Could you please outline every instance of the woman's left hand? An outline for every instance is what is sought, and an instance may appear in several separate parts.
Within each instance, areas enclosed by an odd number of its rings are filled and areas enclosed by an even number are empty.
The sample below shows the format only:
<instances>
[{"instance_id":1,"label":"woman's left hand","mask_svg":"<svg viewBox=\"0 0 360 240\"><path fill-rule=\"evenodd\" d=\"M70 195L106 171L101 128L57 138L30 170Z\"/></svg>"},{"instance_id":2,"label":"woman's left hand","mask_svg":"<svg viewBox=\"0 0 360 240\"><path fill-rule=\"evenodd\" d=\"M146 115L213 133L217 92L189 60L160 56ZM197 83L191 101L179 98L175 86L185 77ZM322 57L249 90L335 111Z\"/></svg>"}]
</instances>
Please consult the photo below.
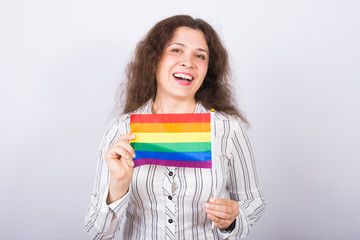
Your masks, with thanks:
<instances>
[{"instance_id":1,"label":"woman's left hand","mask_svg":"<svg viewBox=\"0 0 360 240\"><path fill-rule=\"evenodd\" d=\"M207 217L214 222L214 226L217 228L221 229L225 229L229 227L239 214L239 206L238 202L228 199L224 199L210 198L209 202L205 204L204 209L207 214Z\"/></svg>"}]
</instances>

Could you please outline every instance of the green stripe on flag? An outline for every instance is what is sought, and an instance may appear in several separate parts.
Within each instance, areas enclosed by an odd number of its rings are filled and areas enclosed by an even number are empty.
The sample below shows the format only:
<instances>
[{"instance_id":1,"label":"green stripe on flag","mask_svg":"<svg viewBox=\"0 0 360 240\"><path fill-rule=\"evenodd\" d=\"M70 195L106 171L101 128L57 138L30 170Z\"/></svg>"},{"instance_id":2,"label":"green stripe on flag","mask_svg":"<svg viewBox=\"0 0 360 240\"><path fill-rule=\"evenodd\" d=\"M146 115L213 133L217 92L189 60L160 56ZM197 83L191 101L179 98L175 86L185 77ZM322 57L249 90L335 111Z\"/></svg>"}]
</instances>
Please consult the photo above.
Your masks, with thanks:
<instances>
[{"instance_id":1,"label":"green stripe on flag","mask_svg":"<svg viewBox=\"0 0 360 240\"><path fill-rule=\"evenodd\" d=\"M197 142L175 143L142 143L132 142L131 145L134 149L136 151L143 151L164 152L204 152L211 151L211 142Z\"/></svg>"}]
</instances>

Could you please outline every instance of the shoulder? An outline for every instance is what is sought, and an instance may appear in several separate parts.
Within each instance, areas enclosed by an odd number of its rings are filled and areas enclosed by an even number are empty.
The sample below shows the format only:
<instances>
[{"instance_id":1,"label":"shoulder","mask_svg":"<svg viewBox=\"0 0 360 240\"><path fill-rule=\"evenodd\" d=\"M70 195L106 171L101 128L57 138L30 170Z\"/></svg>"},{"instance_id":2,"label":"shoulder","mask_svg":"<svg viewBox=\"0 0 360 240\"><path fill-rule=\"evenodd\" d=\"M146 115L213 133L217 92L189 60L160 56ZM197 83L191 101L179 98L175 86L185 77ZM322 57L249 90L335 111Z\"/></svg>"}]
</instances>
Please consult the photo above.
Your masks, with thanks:
<instances>
[{"instance_id":1,"label":"shoulder","mask_svg":"<svg viewBox=\"0 0 360 240\"><path fill-rule=\"evenodd\" d=\"M238 139L247 139L247 128L246 126L239 117L222 113L218 112L218 113L215 112L214 116L216 133L215 134L216 137L218 137L223 140L226 139L228 140L233 139L231 140Z\"/></svg>"},{"instance_id":2,"label":"shoulder","mask_svg":"<svg viewBox=\"0 0 360 240\"><path fill-rule=\"evenodd\" d=\"M130 114L123 114L113 118L113 119L108 122L106 130L105 135L107 138L114 138L114 136L118 136L119 135L124 134L129 131L128 130L130 121Z\"/></svg>"},{"instance_id":3,"label":"shoulder","mask_svg":"<svg viewBox=\"0 0 360 240\"><path fill-rule=\"evenodd\" d=\"M115 117L108 122L108 128L113 128L113 127L121 125L123 123L128 122L130 118L130 114L123 114L119 115Z\"/></svg>"},{"instance_id":4,"label":"shoulder","mask_svg":"<svg viewBox=\"0 0 360 240\"><path fill-rule=\"evenodd\" d=\"M144 114L151 113L151 110L152 102L150 101L148 102L136 110L132 112L118 115L110 121L109 125L116 125L118 126L124 123L128 123L130 122L130 118L132 114Z\"/></svg>"},{"instance_id":5,"label":"shoulder","mask_svg":"<svg viewBox=\"0 0 360 240\"><path fill-rule=\"evenodd\" d=\"M230 128L232 130L243 129L241 130L246 129L245 125L239 117L214 110L214 119L216 124L220 124ZM209 109L206 109L202 104L198 103L197 110L196 112L201 113L209 113L213 112Z\"/></svg>"},{"instance_id":6,"label":"shoulder","mask_svg":"<svg viewBox=\"0 0 360 240\"><path fill-rule=\"evenodd\" d=\"M225 123L229 125L233 128L245 128L245 125L239 117L219 112L215 112L214 115L215 122L221 122Z\"/></svg>"}]
</instances>

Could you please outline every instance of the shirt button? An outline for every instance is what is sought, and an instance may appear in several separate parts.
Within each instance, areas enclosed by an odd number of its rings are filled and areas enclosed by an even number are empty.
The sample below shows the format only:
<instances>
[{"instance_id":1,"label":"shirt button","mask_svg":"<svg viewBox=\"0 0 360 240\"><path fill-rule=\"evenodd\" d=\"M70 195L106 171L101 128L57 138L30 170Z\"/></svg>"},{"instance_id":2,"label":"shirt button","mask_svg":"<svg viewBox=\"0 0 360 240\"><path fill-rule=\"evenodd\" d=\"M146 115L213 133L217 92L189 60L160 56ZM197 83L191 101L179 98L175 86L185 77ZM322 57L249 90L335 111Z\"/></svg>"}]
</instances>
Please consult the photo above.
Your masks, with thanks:
<instances>
[{"instance_id":1,"label":"shirt button","mask_svg":"<svg viewBox=\"0 0 360 240\"><path fill-rule=\"evenodd\" d=\"M169 198L167 199L172 200L172 197L170 196L167 197Z\"/></svg>"},{"instance_id":2,"label":"shirt button","mask_svg":"<svg viewBox=\"0 0 360 240\"><path fill-rule=\"evenodd\" d=\"M169 176L172 176L173 174L173 172L171 170L169 173Z\"/></svg>"},{"instance_id":3,"label":"shirt button","mask_svg":"<svg viewBox=\"0 0 360 240\"><path fill-rule=\"evenodd\" d=\"M169 223L173 223L173 220L171 219L168 220Z\"/></svg>"}]
</instances>

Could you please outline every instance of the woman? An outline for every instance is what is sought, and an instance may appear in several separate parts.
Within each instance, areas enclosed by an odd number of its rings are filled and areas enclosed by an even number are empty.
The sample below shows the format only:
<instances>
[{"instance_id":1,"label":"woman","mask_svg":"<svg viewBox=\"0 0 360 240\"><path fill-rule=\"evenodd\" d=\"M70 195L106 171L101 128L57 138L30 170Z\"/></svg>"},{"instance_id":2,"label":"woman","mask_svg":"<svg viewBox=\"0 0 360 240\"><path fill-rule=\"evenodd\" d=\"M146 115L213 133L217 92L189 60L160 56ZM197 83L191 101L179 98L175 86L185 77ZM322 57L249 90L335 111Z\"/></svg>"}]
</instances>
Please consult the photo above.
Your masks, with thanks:
<instances>
[{"instance_id":1,"label":"woman","mask_svg":"<svg viewBox=\"0 0 360 240\"><path fill-rule=\"evenodd\" d=\"M94 189L86 218L86 229L94 239L111 239L115 233L119 234L121 239L235 239L247 236L252 225L260 216L265 206L258 180L250 146L243 124L247 124L246 119L236 107L228 82L229 70L227 53L214 29L203 20L184 15L169 17L155 25L138 45L133 60L128 66L126 96L123 114L112 121L107 130L101 146ZM209 113L211 108L215 109L215 142L216 174L212 173L211 169L199 168L170 167L154 165L145 165L133 168L135 153L129 142L137 136L130 134L129 124L130 114L195 113ZM212 192L214 182L217 192Z\"/></svg>"}]
</instances>

